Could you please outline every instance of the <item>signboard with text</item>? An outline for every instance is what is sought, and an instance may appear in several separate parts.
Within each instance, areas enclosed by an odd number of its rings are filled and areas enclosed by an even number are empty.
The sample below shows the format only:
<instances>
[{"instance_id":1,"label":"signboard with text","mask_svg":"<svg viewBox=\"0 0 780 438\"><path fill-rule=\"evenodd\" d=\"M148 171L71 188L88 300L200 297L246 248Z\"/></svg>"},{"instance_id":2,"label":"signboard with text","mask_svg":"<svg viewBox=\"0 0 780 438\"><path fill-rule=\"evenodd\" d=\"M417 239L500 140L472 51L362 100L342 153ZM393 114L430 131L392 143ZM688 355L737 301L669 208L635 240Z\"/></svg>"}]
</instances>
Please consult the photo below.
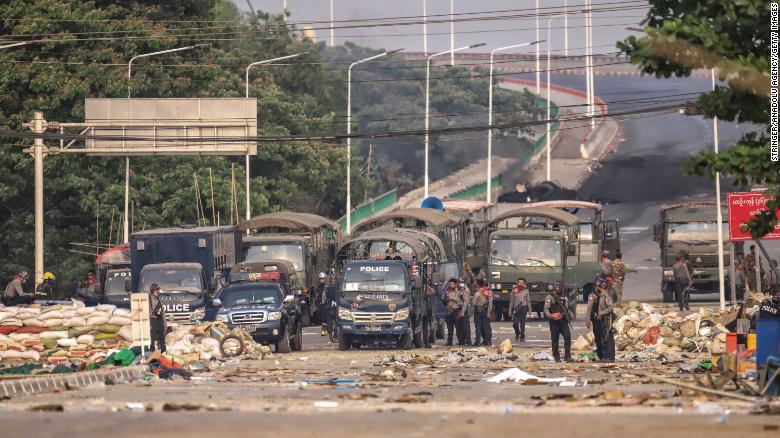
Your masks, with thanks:
<instances>
[{"instance_id":1,"label":"signboard with text","mask_svg":"<svg viewBox=\"0 0 780 438\"><path fill-rule=\"evenodd\" d=\"M755 191L751 192L747 192L729 193L728 198L729 232L729 239L732 241L742 241L753 240L749 232L743 229L751 219L760 212L766 210L766 203L770 198L766 196L760 191ZM774 230L760 239L764 240L780 240L780 220ZM778 219L780 219L780 212L778 212Z\"/></svg>"}]
</instances>

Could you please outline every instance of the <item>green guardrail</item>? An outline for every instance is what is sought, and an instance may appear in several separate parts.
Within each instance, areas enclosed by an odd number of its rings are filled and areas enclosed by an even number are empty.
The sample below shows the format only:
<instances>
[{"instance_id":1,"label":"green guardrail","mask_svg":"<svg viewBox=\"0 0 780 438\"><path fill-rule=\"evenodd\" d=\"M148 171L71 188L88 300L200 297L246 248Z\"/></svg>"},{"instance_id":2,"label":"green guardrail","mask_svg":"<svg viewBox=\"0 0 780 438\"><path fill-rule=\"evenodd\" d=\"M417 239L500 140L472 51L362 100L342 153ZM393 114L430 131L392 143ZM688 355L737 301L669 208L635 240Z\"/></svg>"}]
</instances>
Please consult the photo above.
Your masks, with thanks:
<instances>
[{"instance_id":1,"label":"green guardrail","mask_svg":"<svg viewBox=\"0 0 780 438\"><path fill-rule=\"evenodd\" d=\"M398 198L396 189L393 189L368 201L353 208L351 218L353 225L369 217L377 212L381 211L391 206L397 202ZM342 232L347 232L346 227L346 215L336 221L341 225Z\"/></svg>"},{"instance_id":2,"label":"green guardrail","mask_svg":"<svg viewBox=\"0 0 780 438\"><path fill-rule=\"evenodd\" d=\"M462 199L472 199L480 196L484 196L487 190L487 184L483 182L468 187L452 194L448 196L449 198ZM532 157L541 152L546 146L546 132L533 144L532 154L523 161L523 165ZM559 112L559 107L553 102L551 105L551 116L557 119ZM500 187L501 181L501 175L497 175L491 182L491 187ZM555 135L560 126L560 122L556 120L551 126L551 135ZM537 107L545 109L547 100L537 97L536 102Z\"/></svg>"}]
</instances>

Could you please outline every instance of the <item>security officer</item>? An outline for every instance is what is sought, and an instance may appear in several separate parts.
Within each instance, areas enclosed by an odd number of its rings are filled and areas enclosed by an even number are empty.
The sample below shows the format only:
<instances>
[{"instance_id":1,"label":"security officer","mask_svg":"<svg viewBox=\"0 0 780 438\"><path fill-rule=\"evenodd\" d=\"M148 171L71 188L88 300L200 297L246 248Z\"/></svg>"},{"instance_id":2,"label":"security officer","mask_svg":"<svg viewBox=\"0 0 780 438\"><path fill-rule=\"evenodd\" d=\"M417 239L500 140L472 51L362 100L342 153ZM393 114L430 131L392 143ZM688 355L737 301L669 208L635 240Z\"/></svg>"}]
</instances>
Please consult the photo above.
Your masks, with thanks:
<instances>
[{"instance_id":1,"label":"security officer","mask_svg":"<svg viewBox=\"0 0 780 438\"><path fill-rule=\"evenodd\" d=\"M617 294L617 299L615 303L617 305L622 305L623 285L625 279L626 269L626 265L622 260L622 256L621 252L617 252L614 259L610 264L609 272L613 278L613 286Z\"/></svg>"},{"instance_id":2,"label":"security officer","mask_svg":"<svg viewBox=\"0 0 780 438\"><path fill-rule=\"evenodd\" d=\"M424 292L423 328L424 344L425 348L431 348L431 343L435 341L435 307L436 291L433 286L430 278L425 285Z\"/></svg>"},{"instance_id":3,"label":"security officer","mask_svg":"<svg viewBox=\"0 0 780 438\"><path fill-rule=\"evenodd\" d=\"M32 304L35 299L35 295L32 293L25 293L23 287L28 278L28 274L26 271L22 271L17 275L16 275L12 281L8 283L3 295L3 303L7 306L15 306L21 304Z\"/></svg>"},{"instance_id":4,"label":"security officer","mask_svg":"<svg viewBox=\"0 0 780 438\"><path fill-rule=\"evenodd\" d=\"M446 345L452 346L454 330L458 329L458 340L461 341L462 337L461 321L463 320L465 309L465 303L463 290L458 288L458 280L452 277L448 282L448 288L445 292L445 320L447 327L447 341Z\"/></svg>"},{"instance_id":5,"label":"security officer","mask_svg":"<svg viewBox=\"0 0 780 438\"><path fill-rule=\"evenodd\" d=\"M780 291L774 293L772 299L767 299L761 302L759 309L759 319L774 318L780 318Z\"/></svg>"},{"instance_id":6,"label":"security officer","mask_svg":"<svg viewBox=\"0 0 780 438\"><path fill-rule=\"evenodd\" d=\"M337 333L336 333L338 309L337 304L337 286L334 284L328 284L325 288L325 301L322 305L324 308L325 320L330 341L332 343L337 341Z\"/></svg>"},{"instance_id":7,"label":"security officer","mask_svg":"<svg viewBox=\"0 0 780 438\"><path fill-rule=\"evenodd\" d=\"M45 299L55 299L55 293L54 284L56 277L50 272L45 272L42 277L43 281L36 286L35 292L36 296L40 296Z\"/></svg>"},{"instance_id":8,"label":"security officer","mask_svg":"<svg viewBox=\"0 0 780 438\"><path fill-rule=\"evenodd\" d=\"M575 316L569 309L569 303L568 299L565 295L565 290L563 282L559 280L553 284L554 293L545 297L544 312L549 321L553 356L556 362L560 362L559 338L562 334L564 341L564 360L568 362L572 360L571 353L571 333L569 323L574 320Z\"/></svg>"},{"instance_id":9,"label":"security officer","mask_svg":"<svg viewBox=\"0 0 780 438\"><path fill-rule=\"evenodd\" d=\"M317 303L319 304L318 309L318 315L321 322L321 336L325 336L329 333L326 307L327 301L327 274L324 272L320 272L318 276L318 284L315 290L314 296Z\"/></svg>"},{"instance_id":10,"label":"security officer","mask_svg":"<svg viewBox=\"0 0 780 438\"><path fill-rule=\"evenodd\" d=\"M463 290L464 298L464 309L465 307L464 316L460 322L461 331L458 337L460 345L472 345L471 326L471 319L473 312L472 300L473 296L472 291L475 291L468 284L469 279L465 276L460 277L459 289Z\"/></svg>"},{"instance_id":11,"label":"security officer","mask_svg":"<svg viewBox=\"0 0 780 438\"><path fill-rule=\"evenodd\" d=\"M602 350L603 356L600 357L602 361L615 362L615 347L614 334L612 326L613 321L614 303L613 298L608 290L608 286L605 280L599 279L595 285L599 293L597 311L595 316L596 320L594 323L600 323L601 327Z\"/></svg>"},{"instance_id":12,"label":"security officer","mask_svg":"<svg viewBox=\"0 0 780 438\"><path fill-rule=\"evenodd\" d=\"M487 288L484 279L478 279L477 284L479 288L475 293L472 300L472 306L474 310L475 332L475 336L474 345L481 345L488 346L492 345L492 331L490 321L492 313L493 299L491 291Z\"/></svg>"},{"instance_id":13,"label":"security officer","mask_svg":"<svg viewBox=\"0 0 780 438\"><path fill-rule=\"evenodd\" d=\"M525 328L527 315L530 309L531 304L530 299L530 294L526 287L524 278L519 278L514 289L512 290L512 294L507 312L512 321L515 334L515 342L525 342Z\"/></svg>"},{"instance_id":14,"label":"security officer","mask_svg":"<svg viewBox=\"0 0 780 438\"><path fill-rule=\"evenodd\" d=\"M150 286L150 300L151 346L151 350L155 351L155 342L157 342L157 347L162 352L166 352L165 337L167 326L165 310L160 298L160 286L156 283L152 283Z\"/></svg>"},{"instance_id":15,"label":"security officer","mask_svg":"<svg viewBox=\"0 0 780 438\"><path fill-rule=\"evenodd\" d=\"M594 337L596 349L596 352L598 359L603 360L604 356L602 341L603 341L602 328L601 321L597 318L600 296L598 290L589 294L587 303L586 314L588 319L586 322L586 327L592 330ZM596 284L599 284L599 281L603 279L600 277L596 279Z\"/></svg>"},{"instance_id":16,"label":"security officer","mask_svg":"<svg viewBox=\"0 0 780 438\"><path fill-rule=\"evenodd\" d=\"M600 266L601 273L604 274L608 273L610 268L611 263L611 259L609 257L610 251L606 250L603 250L601 255Z\"/></svg>"},{"instance_id":17,"label":"security officer","mask_svg":"<svg viewBox=\"0 0 780 438\"><path fill-rule=\"evenodd\" d=\"M688 266L685 261L684 256L680 254L672 268L673 275L674 289L677 296L679 309L681 311L689 309L689 303L690 287L692 287L692 277Z\"/></svg>"}]
</instances>

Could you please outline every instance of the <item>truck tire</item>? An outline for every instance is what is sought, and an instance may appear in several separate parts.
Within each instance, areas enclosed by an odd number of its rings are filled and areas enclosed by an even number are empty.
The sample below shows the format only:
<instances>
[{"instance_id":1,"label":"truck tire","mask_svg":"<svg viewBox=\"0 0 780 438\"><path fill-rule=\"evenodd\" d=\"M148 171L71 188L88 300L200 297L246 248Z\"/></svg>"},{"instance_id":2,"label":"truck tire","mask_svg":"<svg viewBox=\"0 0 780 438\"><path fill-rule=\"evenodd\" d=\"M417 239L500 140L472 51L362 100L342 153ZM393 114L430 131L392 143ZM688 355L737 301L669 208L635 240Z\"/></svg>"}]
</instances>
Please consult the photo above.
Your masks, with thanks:
<instances>
[{"instance_id":1,"label":"truck tire","mask_svg":"<svg viewBox=\"0 0 780 438\"><path fill-rule=\"evenodd\" d=\"M419 332L414 332L413 335L413 344L414 348L422 348L424 344L424 341L422 332L421 331Z\"/></svg>"},{"instance_id":2,"label":"truck tire","mask_svg":"<svg viewBox=\"0 0 780 438\"><path fill-rule=\"evenodd\" d=\"M288 334L288 330L286 326L281 335L280 340L276 344L275 349L276 353L289 353L291 350L291 345L290 338Z\"/></svg>"},{"instance_id":3,"label":"truck tire","mask_svg":"<svg viewBox=\"0 0 780 438\"><path fill-rule=\"evenodd\" d=\"M439 340L443 340L445 337L445 322L442 320L438 320L436 324L435 337L435 339Z\"/></svg>"},{"instance_id":4,"label":"truck tire","mask_svg":"<svg viewBox=\"0 0 780 438\"><path fill-rule=\"evenodd\" d=\"M408 350L412 349L413 345L413 343L412 334L407 334L402 336L402 337L398 342L398 348L404 350Z\"/></svg>"},{"instance_id":5,"label":"truck tire","mask_svg":"<svg viewBox=\"0 0 780 438\"><path fill-rule=\"evenodd\" d=\"M669 303L674 302L675 297L674 296L674 291L669 283L664 283L662 286L662 298L664 303Z\"/></svg>"},{"instance_id":6,"label":"truck tire","mask_svg":"<svg viewBox=\"0 0 780 438\"><path fill-rule=\"evenodd\" d=\"M244 343L242 339L236 335L231 334L223 337L220 341L219 348L221 353L223 357L233 357L240 356L243 352L245 347Z\"/></svg>"},{"instance_id":7,"label":"truck tire","mask_svg":"<svg viewBox=\"0 0 780 438\"><path fill-rule=\"evenodd\" d=\"M351 341L339 330L337 335L338 341L338 347L340 351L345 351L349 349L351 345Z\"/></svg>"},{"instance_id":8,"label":"truck tire","mask_svg":"<svg viewBox=\"0 0 780 438\"><path fill-rule=\"evenodd\" d=\"M301 324L298 324L298 327L295 335L290 341L291 350L294 351L301 351L302 349L302 328Z\"/></svg>"}]
</instances>

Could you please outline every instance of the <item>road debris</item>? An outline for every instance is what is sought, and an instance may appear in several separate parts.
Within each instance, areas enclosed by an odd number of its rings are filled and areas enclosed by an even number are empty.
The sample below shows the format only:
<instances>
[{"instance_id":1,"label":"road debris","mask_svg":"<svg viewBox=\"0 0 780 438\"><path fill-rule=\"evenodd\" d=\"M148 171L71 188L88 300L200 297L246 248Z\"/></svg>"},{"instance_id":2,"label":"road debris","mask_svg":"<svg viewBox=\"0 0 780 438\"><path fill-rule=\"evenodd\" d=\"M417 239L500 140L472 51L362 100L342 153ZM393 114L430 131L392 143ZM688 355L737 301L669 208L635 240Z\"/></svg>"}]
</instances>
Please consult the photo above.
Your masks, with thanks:
<instances>
[{"instance_id":1,"label":"road debris","mask_svg":"<svg viewBox=\"0 0 780 438\"><path fill-rule=\"evenodd\" d=\"M498 383L507 381L512 382L519 382L525 384L547 384L552 383L559 384L566 381L566 378L550 378L538 377L521 370L518 368L511 368L500 373L488 379L487 382L492 383Z\"/></svg>"}]
</instances>

